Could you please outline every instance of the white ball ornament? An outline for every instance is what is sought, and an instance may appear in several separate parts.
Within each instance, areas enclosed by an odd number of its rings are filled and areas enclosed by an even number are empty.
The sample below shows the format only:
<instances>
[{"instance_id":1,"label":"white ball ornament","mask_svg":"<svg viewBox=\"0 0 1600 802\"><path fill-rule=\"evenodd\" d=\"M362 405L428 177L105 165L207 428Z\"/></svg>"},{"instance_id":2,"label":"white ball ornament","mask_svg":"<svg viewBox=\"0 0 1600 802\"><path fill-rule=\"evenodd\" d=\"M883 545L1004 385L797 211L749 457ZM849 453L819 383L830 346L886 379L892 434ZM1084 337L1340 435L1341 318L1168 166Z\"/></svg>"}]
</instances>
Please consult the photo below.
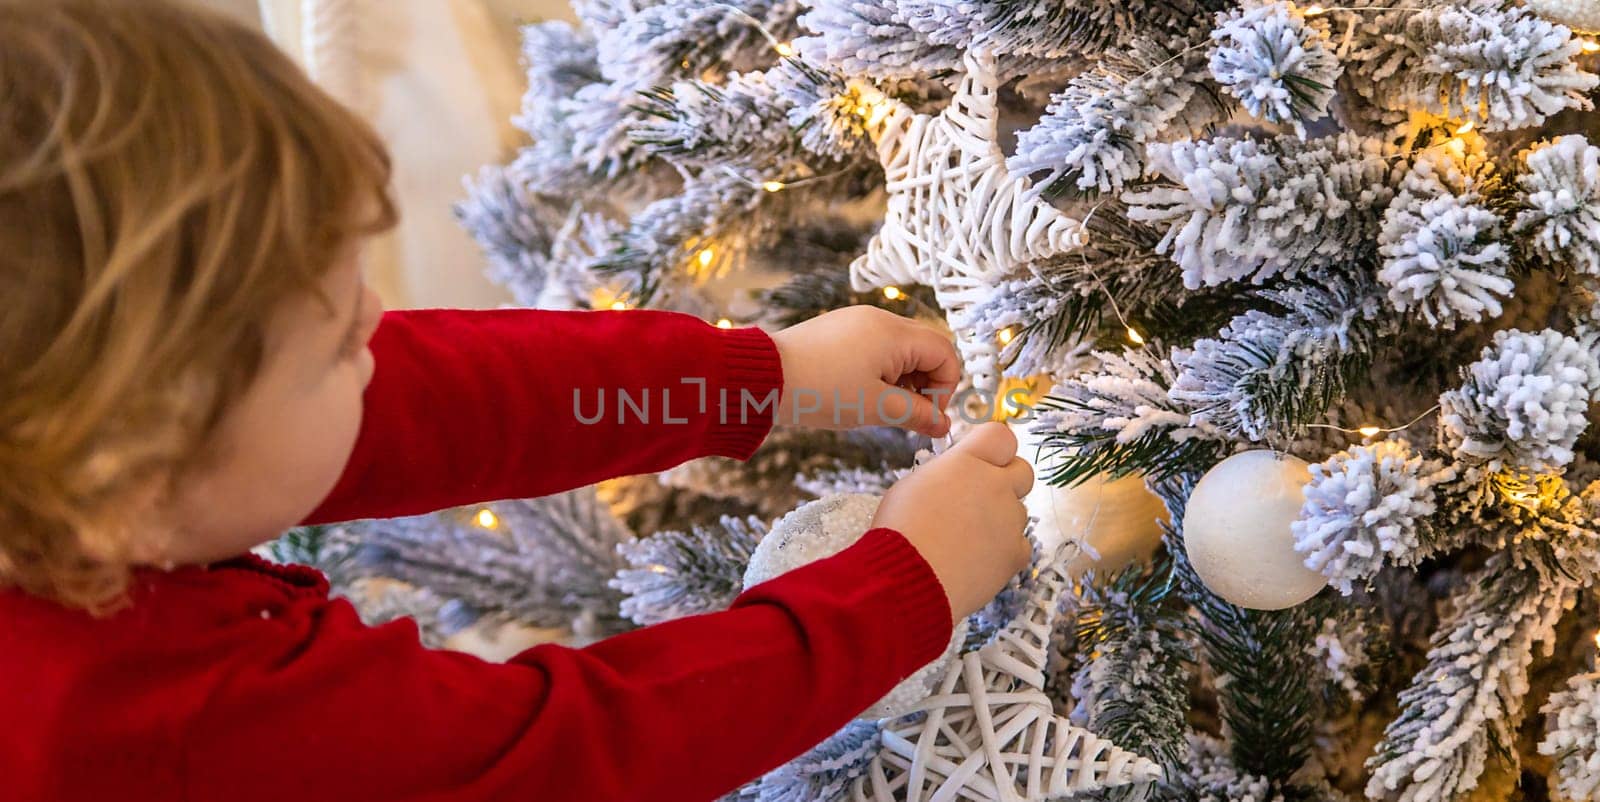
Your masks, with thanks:
<instances>
[{"instance_id":1,"label":"white ball ornament","mask_svg":"<svg viewBox=\"0 0 1600 802\"><path fill-rule=\"evenodd\" d=\"M1216 465L1199 480L1188 499L1183 522L1184 543L1191 565L1208 588L1222 598L1241 607L1263 610L1285 609L1310 599L1327 584L1325 577L1305 566L1290 528L1303 506L1303 488L1311 479L1306 461L1260 449L1237 454Z\"/></svg>"},{"instance_id":2,"label":"white ball ornament","mask_svg":"<svg viewBox=\"0 0 1600 802\"><path fill-rule=\"evenodd\" d=\"M1526 0L1526 4L1534 13L1548 21L1566 26L1581 34L1600 34L1600 0Z\"/></svg>"},{"instance_id":3,"label":"white ball ornament","mask_svg":"<svg viewBox=\"0 0 1600 802\"><path fill-rule=\"evenodd\" d=\"M1162 524L1170 520L1164 504L1150 491L1140 475L1112 479L1100 474L1072 487L1055 487L1045 480L1066 456L1058 449L1041 454L1039 446L1045 436L1030 431L1028 422L1016 421L1010 425L1019 442L1018 455L1032 466L1036 481L1024 501L1028 513L1036 522L1032 531L1042 551L1049 553L1064 541L1075 540L1084 546L1068 564L1066 574L1074 579L1091 569L1102 577L1133 562L1147 560L1159 544L1163 533Z\"/></svg>"},{"instance_id":4,"label":"white ball ornament","mask_svg":"<svg viewBox=\"0 0 1600 802\"><path fill-rule=\"evenodd\" d=\"M866 494L841 494L807 502L779 519L755 549L744 577L744 587L748 588L799 567L843 551L867 533L881 498ZM904 715L933 692L966 639L968 624L964 619L956 627L945 653L912 674L858 717L864 719L894 718Z\"/></svg>"}]
</instances>

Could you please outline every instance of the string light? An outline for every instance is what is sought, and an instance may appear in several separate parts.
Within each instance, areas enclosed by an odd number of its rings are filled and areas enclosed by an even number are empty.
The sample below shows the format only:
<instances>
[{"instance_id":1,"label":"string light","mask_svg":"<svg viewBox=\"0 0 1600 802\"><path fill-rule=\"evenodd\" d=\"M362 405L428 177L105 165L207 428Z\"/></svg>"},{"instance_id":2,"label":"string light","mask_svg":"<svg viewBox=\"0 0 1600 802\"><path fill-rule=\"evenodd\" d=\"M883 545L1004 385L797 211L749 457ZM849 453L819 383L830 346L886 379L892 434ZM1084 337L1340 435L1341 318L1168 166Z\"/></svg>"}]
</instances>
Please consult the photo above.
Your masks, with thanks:
<instances>
[{"instance_id":1,"label":"string light","mask_svg":"<svg viewBox=\"0 0 1600 802\"><path fill-rule=\"evenodd\" d=\"M498 517L490 510L485 508L479 510L474 519L476 524L481 527L487 529L495 529L498 525Z\"/></svg>"},{"instance_id":2,"label":"string light","mask_svg":"<svg viewBox=\"0 0 1600 802\"><path fill-rule=\"evenodd\" d=\"M1557 474L1534 474L1503 471L1493 475L1493 485L1503 500L1510 504L1531 511L1547 509L1555 503L1561 492L1565 487L1563 479Z\"/></svg>"},{"instance_id":3,"label":"string light","mask_svg":"<svg viewBox=\"0 0 1600 802\"><path fill-rule=\"evenodd\" d=\"M1145 338L1135 329L1130 324L1126 328L1126 335L1129 341L1136 345L1142 345L1146 343Z\"/></svg>"},{"instance_id":4,"label":"string light","mask_svg":"<svg viewBox=\"0 0 1600 802\"><path fill-rule=\"evenodd\" d=\"M1457 136L1464 135L1471 132L1474 129L1475 125L1474 121L1468 120L1454 130Z\"/></svg>"},{"instance_id":5,"label":"string light","mask_svg":"<svg viewBox=\"0 0 1600 802\"><path fill-rule=\"evenodd\" d=\"M775 51L781 56L785 58L789 58L796 55L796 51L792 44L785 41L774 46Z\"/></svg>"},{"instance_id":6,"label":"string light","mask_svg":"<svg viewBox=\"0 0 1600 802\"><path fill-rule=\"evenodd\" d=\"M1015 333L1012 327L1008 327L998 331L998 338L1001 345L1007 345L1014 339Z\"/></svg>"},{"instance_id":7,"label":"string light","mask_svg":"<svg viewBox=\"0 0 1600 802\"><path fill-rule=\"evenodd\" d=\"M1596 631L1594 638L1594 640L1597 649L1600 649L1600 631Z\"/></svg>"},{"instance_id":8,"label":"string light","mask_svg":"<svg viewBox=\"0 0 1600 802\"><path fill-rule=\"evenodd\" d=\"M731 329L733 326L733 322L727 318L721 318L715 324L718 329Z\"/></svg>"},{"instance_id":9,"label":"string light","mask_svg":"<svg viewBox=\"0 0 1600 802\"><path fill-rule=\"evenodd\" d=\"M1586 54L1591 54L1600 53L1600 41L1585 38L1580 40L1580 47L1582 52Z\"/></svg>"},{"instance_id":10,"label":"string light","mask_svg":"<svg viewBox=\"0 0 1600 802\"><path fill-rule=\"evenodd\" d=\"M856 114L865 120L866 127L873 128L883 121L893 109L892 101L881 92L875 89L869 89L858 94L859 101L855 110Z\"/></svg>"},{"instance_id":11,"label":"string light","mask_svg":"<svg viewBox=\"0 0 1600 802\"><path fill-rule=\"evenodd\" d=\"M781 181L771 180L763 183L762 186L764 190L770 193L775 193L783 190L787 185Z\"/></svg>"},{"instance_id":12,"label":"string light","mask_svg":"<svg viewBox=\"0 0 1600 802\"><path fill-rule=\"evenodd\" d=\"M1327 9L1319 4L1313 4L1304 10L1304 16L1309 17L1315 17L1327 13Z\"/></svg>"},{"instance_id":13,"label":"string light","mask_svg":"<svg viewBox=\"0 0 1600 802\"><path fill-rule=\"evenodd\" d=\"M886 299L891 300L891 301L900 299L903 295L902 291L897 287L893 286L890 286L883 288L882 293Z\"/></svg>"},{"instance_id":14,"label":"string light","mask_svg":"<svg viewBox=\"0 0 1600 802\"><path fill-rule=\"evenodd\" d=\"M714 260L715 254L712 248L708 247L703 249L698 253L697 258L699 265L703 268L709 268Z\"/></svg>"},{"instance_id":15,"label":"string light","mask_svg":"<svg viewBox=\"0 0 1600 802\"><path fill-rule=\"evenodd\" d=\"M1026 377L1002 377L996 392L998 403L993 411L995 420L1006 421L1019 417L1035 409L1048 393L1053 385L1047 375L1038 375Z\"/></svg>"},{"instance_id":16,"label":"string light","mask_svg":"<svg viewBox=\"0 0 1600 802\"><path fill-rule=\"evenodd\" d=\"M610 309L614 311L623 311L629 309L628 304L622 300L618 300L610 303Z\"/></svg>"},{"instance_id":17,"label":"string light","mask_svg":"<svg viewBox=\"0 0 1600 802\"><path fill-rule=\"evenodd\" d=\"M1375 424L1369 423L1354 429L1346 428L1330 424L1314 423L1304 424L1309 428L1323 428L1350 434L1358 434L1366 438L1374 437L1380 434L1398 432L1405 430L1414 425L1425 417L1439 409L1438 405L1434 405L1401 426L1393 427L1385 427Z\"/></svg>"}]
</instances>

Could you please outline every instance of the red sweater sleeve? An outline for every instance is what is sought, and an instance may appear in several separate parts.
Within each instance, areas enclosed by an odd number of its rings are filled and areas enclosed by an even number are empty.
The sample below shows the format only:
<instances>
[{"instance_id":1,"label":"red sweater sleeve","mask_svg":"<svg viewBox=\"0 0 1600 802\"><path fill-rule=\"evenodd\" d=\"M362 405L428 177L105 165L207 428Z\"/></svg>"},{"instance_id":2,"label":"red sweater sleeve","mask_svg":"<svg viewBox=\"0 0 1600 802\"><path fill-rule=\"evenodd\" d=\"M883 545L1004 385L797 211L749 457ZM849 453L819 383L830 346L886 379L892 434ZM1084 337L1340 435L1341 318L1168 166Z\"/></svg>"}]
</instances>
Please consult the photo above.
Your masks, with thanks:
<instances>
[{"instance_id":1,"label":"red sweater sleeve","mask_svg":"<svg viewBox=\"0 0 1600 802\"><path fill-rule=\"evenodd\" d=\"M319 799L584 802L699 802L711 800L793 758L846 723L903 678L941 653L951 631L951 612L935 574L910 543L893 530L877 529L849 549L745 591L726 612L695 616L633 631L580 650L544 644L502 665L420 647L411 622L364 629L346 602L327 603L316 616L262 618L233 632L241 653L184 738L188 799L252 800Z\"/></svg>"},{"instance_id":2,"label":"red sweater sleeve","mask_svg":"<svg viewBox=\"0 0 1600 802\"><path fill-rule=\"evenodd\" d=\"M722 330L688 315L650 310L578 312L520 309L488 310L429 309L386 312L371 342L376 368L364 397L364 418L355 447L334 490L303 523L412 515L477 502L544 495L619 476L662 470L692 458L711 455L747 458L768 434L782 381L780 360L772 340L758 328Z\"/></svg>"}]
</instances>

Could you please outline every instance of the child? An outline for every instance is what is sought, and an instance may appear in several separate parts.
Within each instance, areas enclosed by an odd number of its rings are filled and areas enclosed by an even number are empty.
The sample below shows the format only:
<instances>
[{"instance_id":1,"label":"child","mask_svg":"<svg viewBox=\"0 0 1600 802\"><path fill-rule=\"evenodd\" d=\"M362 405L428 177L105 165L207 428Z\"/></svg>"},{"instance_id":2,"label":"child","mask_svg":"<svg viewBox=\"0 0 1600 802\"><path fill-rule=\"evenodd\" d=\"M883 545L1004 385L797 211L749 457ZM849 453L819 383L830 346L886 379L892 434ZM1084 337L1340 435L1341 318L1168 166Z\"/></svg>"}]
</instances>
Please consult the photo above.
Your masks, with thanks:
<instances>
[{"instance_id":1,"label":"child","mask_svg":"<svg viewBox=\"0 0 1600 802\"><path fill-rule=\"evenodd\" d=\"M777 333L718 329L686 316L662 312L382 311L359 270L361 239L393 222L387 157L371 130L316 90L257 33L165 0L0 0L0 407L0 772L7 800L181 800L711 800L805 751L943 650L955 621L977 609L1028 561L1020 501L1032 479L1005 427L984 426L886 494L872 531L846 551L746 591L727 611L647 627L579 650L543 644L502 665L421 647L412 622L366 628L314 570L270 565L247 553L295 523L415 514L454 505L544 494L713 454L747 459L772 425L772 406L745 416L721 398L775 399L779 418L820 426L855 422L861 395L866 422L911 415L908 425L933 434L945 430L928 398L890 392L895 385L947 392L959 377L955 352L932 331L878 310L846 309ZM652 397L651 421L592 415L594 398L623 390Z\"/></svg>"}]
</instances>

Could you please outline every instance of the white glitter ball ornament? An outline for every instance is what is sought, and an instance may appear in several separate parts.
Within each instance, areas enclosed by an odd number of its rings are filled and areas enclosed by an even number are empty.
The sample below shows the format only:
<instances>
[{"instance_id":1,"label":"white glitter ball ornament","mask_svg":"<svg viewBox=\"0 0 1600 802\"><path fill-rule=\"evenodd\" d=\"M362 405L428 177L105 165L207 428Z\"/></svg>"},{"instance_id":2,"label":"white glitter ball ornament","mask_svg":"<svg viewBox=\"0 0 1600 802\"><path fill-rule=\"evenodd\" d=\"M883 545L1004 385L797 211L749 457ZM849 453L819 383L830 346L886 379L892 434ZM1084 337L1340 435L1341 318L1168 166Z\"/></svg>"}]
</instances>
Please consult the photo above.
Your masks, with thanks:
<instances>
[{"instance_id":1,"label":"white glitter ball ornament","mask_svg":"<svg viewBox=\"0 0 1600 802\"><path fill-rule=\"evenodd\" d=\"M1304 565L1290 527L1299 514L1304 501L1303 488L1311 479L1306 461L1260 449L1237 454L1216 465L1198 481L1188 500L1183 522L1184 545L1192 566L1208 588L1222 598L1241 607L1264 610L1280 610L1304 602L1326 586L1326 578Z\"/></svg>"},{"instance_id":2,"label":"white glitter ball ornament","mask_svg":"<svg viewBox=\"0 0 1600 802\"><path fill-rule=\"evenodd\" d=\"M1549 21L1566 26L1581 34L1600 34L1600 0L1526 0L1526 6L1539 16Z\"/></svg>"},{"instance_id":3,"label":"white glitter ball ornament","mask_svg":"<svg viewBox=\"0 0 1600 802\"><path fill-rule=\"evenodd\" d=\"M867 532L880 501L879 497L866 494L841 494L807 502L781 518L757 546L745 573L744 586L748 588L799 567L842 551L855 543ZM946 652L911 675L858 717L864 719L894 718L909 712L928 696L940 682L967 635L968 625L964 619L956 627Z\"/></svg>"}]
</instances>

